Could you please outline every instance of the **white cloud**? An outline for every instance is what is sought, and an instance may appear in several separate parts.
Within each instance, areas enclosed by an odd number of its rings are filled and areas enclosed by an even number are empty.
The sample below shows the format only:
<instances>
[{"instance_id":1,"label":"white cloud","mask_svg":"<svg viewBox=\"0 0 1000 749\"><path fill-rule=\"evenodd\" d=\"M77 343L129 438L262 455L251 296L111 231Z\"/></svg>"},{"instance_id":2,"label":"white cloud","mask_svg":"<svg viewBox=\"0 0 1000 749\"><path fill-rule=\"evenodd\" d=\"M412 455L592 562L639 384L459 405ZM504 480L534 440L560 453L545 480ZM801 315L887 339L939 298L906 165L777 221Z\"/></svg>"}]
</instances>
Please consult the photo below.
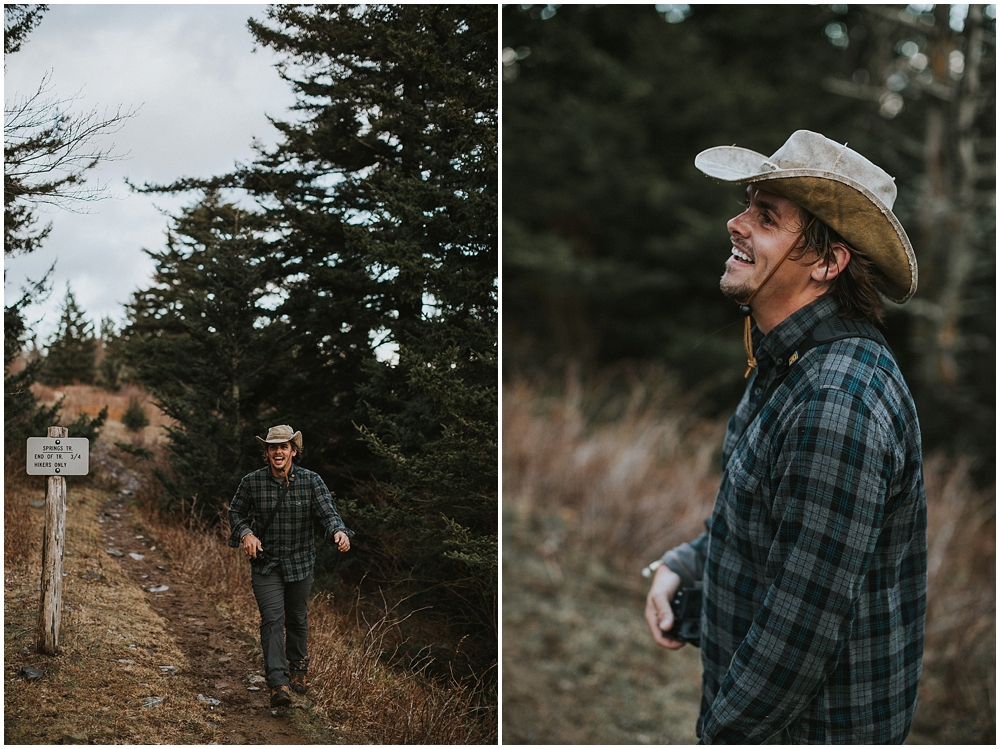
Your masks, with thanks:
<instances>
[{"instance_id":1,"label":"white cloud","mask_svg":"<svg viewBox=\"0 0 1000 749\"><path fill-rule=\"evenodd\" d=\"M105 162L92 177L109 185L110 198L85 206L86 213L55 211L41 215L42 222L53 222L53 230L42 249L32 255L5 260L5 297L15 296L26 278L39 278L54 260L53 291L47 302L29 310L29 319L45 318L37 327L42 341L53 331L68 280L80 305L96 324L103 315L123 320L123 305L150 277L154 265L141 250L163 248L168 219L156 207L174 211L191 198L133 194L124 183L126 177L136 184L169 182L184 176L213 176L252 159L251 141L255 138L272 145L278 135L265 116L285 117L294 97L273 67L276 57L266 48L252 52L255 43L246 26L248 17L264 18L264 5L52 5L19 52L5 59L5 99L34 92L46 71L52 71L52 94L62 99L80 94L73 111L140 108L137 116L109 139L118 153L128 153L127 160Z\"/></svg>"}]
</instances>

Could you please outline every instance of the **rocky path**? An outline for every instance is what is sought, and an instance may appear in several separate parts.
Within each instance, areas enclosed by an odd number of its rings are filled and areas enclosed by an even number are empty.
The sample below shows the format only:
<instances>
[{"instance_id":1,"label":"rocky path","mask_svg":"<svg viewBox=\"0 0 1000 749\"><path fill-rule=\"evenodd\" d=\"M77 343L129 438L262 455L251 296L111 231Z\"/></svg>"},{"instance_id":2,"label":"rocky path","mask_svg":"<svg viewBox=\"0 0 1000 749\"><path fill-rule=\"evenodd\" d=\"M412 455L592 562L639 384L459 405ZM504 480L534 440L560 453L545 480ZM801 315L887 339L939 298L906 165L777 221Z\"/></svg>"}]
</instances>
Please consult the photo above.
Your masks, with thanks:
<instances>
[{"instance_id":1,"label":"rocky path","mask_svg":"<svg viewBox=\"0 0 1000 749\"><path fill-rule=\"evenodd\" d=\"M118 558L125 574L143 590L150 605L165 621L167 629L189 660L183 669L199 691L199 698L211 713L211 723L221 744L302 744L311 742L295 726L294 711L306 709L307 703L297 696L291 707L272 711L269 706L269 691L263 679L262 665L254 644L216 613L214 606L190 585L186 585L171 569L169 558L142 527L128 507L139 482L110 456L106 447L98 442L90 458L119 482L121 490L106 502L98 521L102 526L105 553Z\"/></svg>"}]
</instances>

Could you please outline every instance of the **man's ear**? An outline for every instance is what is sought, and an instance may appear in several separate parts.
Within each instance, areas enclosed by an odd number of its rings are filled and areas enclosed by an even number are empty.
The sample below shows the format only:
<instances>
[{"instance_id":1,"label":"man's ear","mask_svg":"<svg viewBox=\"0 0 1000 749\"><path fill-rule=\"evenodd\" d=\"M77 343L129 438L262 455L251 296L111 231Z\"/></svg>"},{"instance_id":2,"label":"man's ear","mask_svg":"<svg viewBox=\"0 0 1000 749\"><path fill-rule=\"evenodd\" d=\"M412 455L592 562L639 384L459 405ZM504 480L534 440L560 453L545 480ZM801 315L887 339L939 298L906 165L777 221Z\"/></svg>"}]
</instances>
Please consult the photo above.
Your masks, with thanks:
<instances>
[{"instance_id":1,"label":"man's ear","mask_svg":"<svg viewBox=\"0 0 1000 749\"><path fill-rule=\"evenodd\" d=\"M837 278L841 272L845 271L851 259L851 252L849 248L842 243L836 242L831 245L833 256L833 262L828 262L823 259L811 266L811 278L815 281L820 283L831 282Z\"/></svg>"}]
</instances>

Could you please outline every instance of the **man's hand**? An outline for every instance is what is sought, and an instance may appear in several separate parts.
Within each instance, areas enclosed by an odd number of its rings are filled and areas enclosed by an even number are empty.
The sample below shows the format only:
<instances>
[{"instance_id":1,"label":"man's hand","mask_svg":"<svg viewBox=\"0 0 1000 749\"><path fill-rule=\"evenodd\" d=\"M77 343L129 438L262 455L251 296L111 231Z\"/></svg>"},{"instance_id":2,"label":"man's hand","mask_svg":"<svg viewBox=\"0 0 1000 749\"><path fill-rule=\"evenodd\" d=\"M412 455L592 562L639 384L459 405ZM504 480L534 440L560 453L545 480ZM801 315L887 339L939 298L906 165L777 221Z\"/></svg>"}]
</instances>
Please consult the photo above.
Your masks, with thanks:
<instances>
[{"instance_id":1,"label":"man's hand","mask_svg":"<svg viewBox=\"0 0 1000 749\"><path fill-rule=\"evenodd\" d=\"M263 550L260 540L251 532L243 537L241 541L241 546L246 555L251 558L256 559L258 551L263 551Z\"/></svg>"},{"instance_id":2,"label":"man's hand","mask_svg":"<svg viewBox=\"0 0 1000 749\"><path fill-rule=\"evenodd\" d=\"M656 571L646 600L645 618L655 641L663 647L674 650L681 648L686 644L682 641L665 636L663 632L670 629L673 625L674 619L670 603L681 586L681 580L679 576L665 565L661 565Z\"/></svg>"},{"instance_id":3,"label":"man's hand","mask_svg":"<svg viewBox=\"0 0 1000 749\"><path fill-rule=\"evenodd\" d=\"M350 548L350 539L346 532L339 531L334 534L334 540L340 552L347 552Z\"/></svg>"}]
</instances>

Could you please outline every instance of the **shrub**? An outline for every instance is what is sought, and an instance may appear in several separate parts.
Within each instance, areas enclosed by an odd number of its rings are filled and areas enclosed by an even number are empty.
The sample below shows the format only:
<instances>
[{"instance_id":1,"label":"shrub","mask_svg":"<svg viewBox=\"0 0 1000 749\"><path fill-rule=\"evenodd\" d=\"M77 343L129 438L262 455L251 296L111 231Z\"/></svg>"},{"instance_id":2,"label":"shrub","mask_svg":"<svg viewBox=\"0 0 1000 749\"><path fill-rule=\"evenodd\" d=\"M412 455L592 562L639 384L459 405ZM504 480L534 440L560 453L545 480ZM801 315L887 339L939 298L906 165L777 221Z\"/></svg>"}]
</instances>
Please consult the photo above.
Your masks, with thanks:
<instances>
[{"instance_id":1,"label":"shrub","mask_svg":"<svg viewBox=\"0 0 1000 749\"><path fill-rule=\"evenodd\" d=\"M122 423L129 431L138 432L150 424L143 405L138 398L130 399L128 407L122 416Z\"/></svg>"}]
</instances>

